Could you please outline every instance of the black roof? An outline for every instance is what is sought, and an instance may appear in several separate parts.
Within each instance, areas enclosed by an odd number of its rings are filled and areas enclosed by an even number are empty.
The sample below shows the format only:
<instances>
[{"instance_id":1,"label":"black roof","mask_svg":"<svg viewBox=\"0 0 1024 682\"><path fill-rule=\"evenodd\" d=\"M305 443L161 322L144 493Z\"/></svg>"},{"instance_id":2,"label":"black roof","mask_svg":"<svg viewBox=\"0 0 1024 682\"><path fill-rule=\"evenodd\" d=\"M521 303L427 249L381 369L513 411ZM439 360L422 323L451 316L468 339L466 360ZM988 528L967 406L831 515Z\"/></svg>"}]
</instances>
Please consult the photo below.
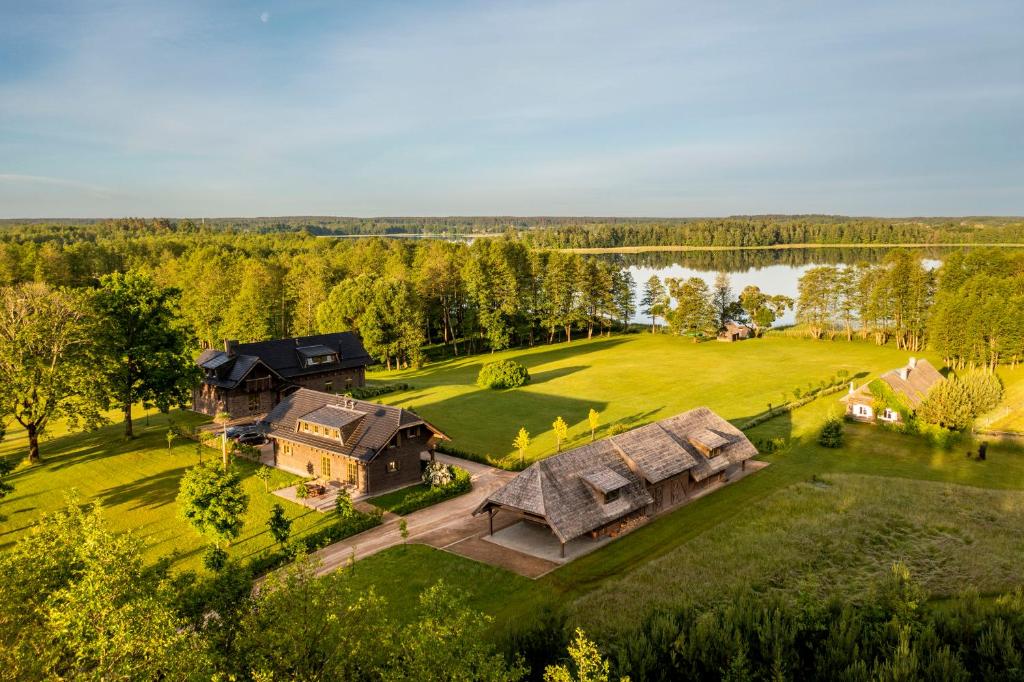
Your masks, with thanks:
<instances>
[{"instance_id":1,"label":"black roof","mask_svg":"<svg viewBox=\"0 0 1024 682\"><path fill-rule=\"evenodd\" d=\"M285 380L301 376L317 374L330 371L368 366L372 362L358 337L349 331L329 334L281 339L236 345L231 353L224 350L210 349L203 351L197 359L197 364L209 372L205 382L212 385L230 389L239 385L254 367L261 364ZM325 355L337 355L331 362L320 362L311 366L305 366L305 359Z\"/></svg>"},{"instance_id":2,"label":"black roof","mask_svg":"<svg viewBox=\"0 0 1024 682\"><path fill-rule=\"evenodd\" d=\"M371 361L358 336L351 332L340 332L328 334L272 340L238 345L236 351L238 355L249 355L258 357L262 362L285 378L317 373L340 368L352 368L369 365ZM338 353L339 361L335 363L325 363L305 368L300 361L310 348L318 346Z\"/></svg>"}]
</instances>

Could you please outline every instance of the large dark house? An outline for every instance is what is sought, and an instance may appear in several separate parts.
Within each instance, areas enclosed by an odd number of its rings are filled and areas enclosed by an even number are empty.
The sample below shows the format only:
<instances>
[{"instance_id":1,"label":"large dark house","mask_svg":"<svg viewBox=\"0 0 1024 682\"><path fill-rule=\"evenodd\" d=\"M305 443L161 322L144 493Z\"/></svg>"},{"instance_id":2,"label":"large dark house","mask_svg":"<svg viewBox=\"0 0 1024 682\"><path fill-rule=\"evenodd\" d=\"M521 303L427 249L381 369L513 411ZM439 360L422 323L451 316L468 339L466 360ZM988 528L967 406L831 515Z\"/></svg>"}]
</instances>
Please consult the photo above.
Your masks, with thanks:
<instances>
[{"instance_id":1,"label":"large dark house","mask_svg":"<svg viewBox=\"0 0 1024 682\"><path fill-rule=\"evenodd\" d=\"M358 337L350 332L336 333L242 344L228 340L223 350L209 349L202 352L196 361L204 374L203 382L193 390L193 410L210 415L226 412L235 418L265 414L280 402L283 397L301 387L329 393L343 392L365 384L365 368L372 361Z\"/></svg>"},{"instance_id":2,"label":"large dark house","mask_svg":"<svg viewBox=\"0 0 1024 682\"><path fill-rule=\"evenodd\" d=\"M408 410L300 388L286 397L265 418L274 449L275 465L287 470L316 476L325 481L336 481L349 486L358 494L374 494L411 484L421 480L421 461L429 459L436 440L447 438L442 432Z\"/></svg>"}]
</instances>

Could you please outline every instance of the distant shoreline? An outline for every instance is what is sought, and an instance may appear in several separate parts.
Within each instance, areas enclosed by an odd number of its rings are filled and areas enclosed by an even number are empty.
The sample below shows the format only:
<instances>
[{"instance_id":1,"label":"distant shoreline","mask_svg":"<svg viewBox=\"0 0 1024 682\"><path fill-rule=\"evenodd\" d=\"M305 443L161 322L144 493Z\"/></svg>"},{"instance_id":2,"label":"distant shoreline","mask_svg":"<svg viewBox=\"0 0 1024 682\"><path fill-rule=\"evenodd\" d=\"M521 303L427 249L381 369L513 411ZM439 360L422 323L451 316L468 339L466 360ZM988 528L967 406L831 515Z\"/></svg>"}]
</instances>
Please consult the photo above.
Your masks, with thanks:
<instances>
[{"instance_id":1,"label":"distant shoreline","mask_svg":"<svg viewBox=\"0 0 1024 682\"><path fill-rule=\"evenodd\" d=\"M583 254L606 254L629 253L669 252L743 251L793 249L842 248L892 248L975 247L1024 248L1024 243L987 243L967 242L965 243L884 243L876 244L854 243L839 243L821 244L811 243L783 244L760 246L695 246L687 245L665 246L590 247L550 249L551 250Z\"/></svg>"}]
</instances>

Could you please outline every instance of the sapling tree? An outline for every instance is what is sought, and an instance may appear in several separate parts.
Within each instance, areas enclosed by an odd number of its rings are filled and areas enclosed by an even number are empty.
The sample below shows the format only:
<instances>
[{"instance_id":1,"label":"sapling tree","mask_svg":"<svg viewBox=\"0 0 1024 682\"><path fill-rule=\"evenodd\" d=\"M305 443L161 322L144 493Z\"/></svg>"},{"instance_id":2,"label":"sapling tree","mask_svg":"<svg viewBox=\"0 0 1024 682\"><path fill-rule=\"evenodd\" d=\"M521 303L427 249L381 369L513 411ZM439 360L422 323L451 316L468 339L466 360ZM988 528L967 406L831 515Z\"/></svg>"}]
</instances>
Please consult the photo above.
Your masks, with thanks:
<instances>
[{"instance_id":1,"label":"sapling tree","mask_svg":"<svg viewBox=\"0 0 1024 682\"><path fill-rule=\"evenodd\" d=\"M352 516L355 510L349 491L345 488L338 489L335 499L335 505L334 510L337 516L343 520L347 519Z\"/></svg>"},{"instance_id":2,"label":"sapling tree","mask_svg":"<svg viewBox=\"0 0 1024 682\"><path fill-rule=\"evenodd\" d=\"M530 433L523 427L521 427L513 443L514 447L516 447L520 455L520 462L521 464L525 462L525 452L530 443Z\"/></svg>"},{"instance_id":3,"label":"sapling tree","mask_svg":"<svg viewBox=\"0 0 1024 682\"><path fill-rule=\"evenodd\" d=\"M286 544L290 536L292 521L286 517L284 510L280 504L274 504L271 509L270 516L267 523L271 534L278 543L282 545Z\"/></svg>"},{"instance_id":4,"label":"sapling tree","mask_svg":"<svg viewBox=\"0 0 1024 682\"><path fill-rule=\"evenodd\" d=\"M568 428L567 424L560 415L553 423L552 426L556 440L556 451L560 453L562 441L566 438Z\"/></svg>"},{"instance_id":5,"label":"sapling tree","mask_svg":"<svg viewBox=\"0 0 1024 682\"><path fill-rule=\"evenodd\" d=\"M596 438L596 431L599 425L599 413L595 409L591 408L588 413L588 423L591 433L591 442Z\"/></svg>"},{"instance_id":6,"label":"sapling tree","mask_svg":"<svg viewBox=\"0 0 1024 682\"><path fill-rule=\"evenodd\" d=\"M249 500L242 487L241 479L235 471L221 469L207 465L198 465L189 469L182 477L177 498L180 515L200 533L219 543L229 543L240 535Z\"/></svg>"}]
</instances>

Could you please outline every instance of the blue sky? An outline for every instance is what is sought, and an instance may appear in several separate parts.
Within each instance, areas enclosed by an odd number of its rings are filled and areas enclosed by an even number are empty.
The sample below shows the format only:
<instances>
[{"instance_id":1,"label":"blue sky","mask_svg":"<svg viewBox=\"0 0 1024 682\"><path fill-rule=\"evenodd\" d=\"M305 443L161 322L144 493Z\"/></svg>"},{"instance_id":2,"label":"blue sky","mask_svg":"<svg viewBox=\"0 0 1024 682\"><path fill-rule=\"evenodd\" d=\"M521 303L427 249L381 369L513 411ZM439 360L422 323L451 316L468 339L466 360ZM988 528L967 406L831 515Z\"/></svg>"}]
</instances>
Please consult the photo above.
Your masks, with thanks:
<instances>
[{"instance_id":1,"label":"blue sky","mask_svg":"<svg viewBox=\"0 0 1024 682\"><path fill-rule=\"evenodd\" d=\"M1024 215L1024 1L752 2L337 2L90 1L0 0L0 217L332 215L621 215L672 216L820 212L862 215Z\"/></svg>"}]
</instances>

